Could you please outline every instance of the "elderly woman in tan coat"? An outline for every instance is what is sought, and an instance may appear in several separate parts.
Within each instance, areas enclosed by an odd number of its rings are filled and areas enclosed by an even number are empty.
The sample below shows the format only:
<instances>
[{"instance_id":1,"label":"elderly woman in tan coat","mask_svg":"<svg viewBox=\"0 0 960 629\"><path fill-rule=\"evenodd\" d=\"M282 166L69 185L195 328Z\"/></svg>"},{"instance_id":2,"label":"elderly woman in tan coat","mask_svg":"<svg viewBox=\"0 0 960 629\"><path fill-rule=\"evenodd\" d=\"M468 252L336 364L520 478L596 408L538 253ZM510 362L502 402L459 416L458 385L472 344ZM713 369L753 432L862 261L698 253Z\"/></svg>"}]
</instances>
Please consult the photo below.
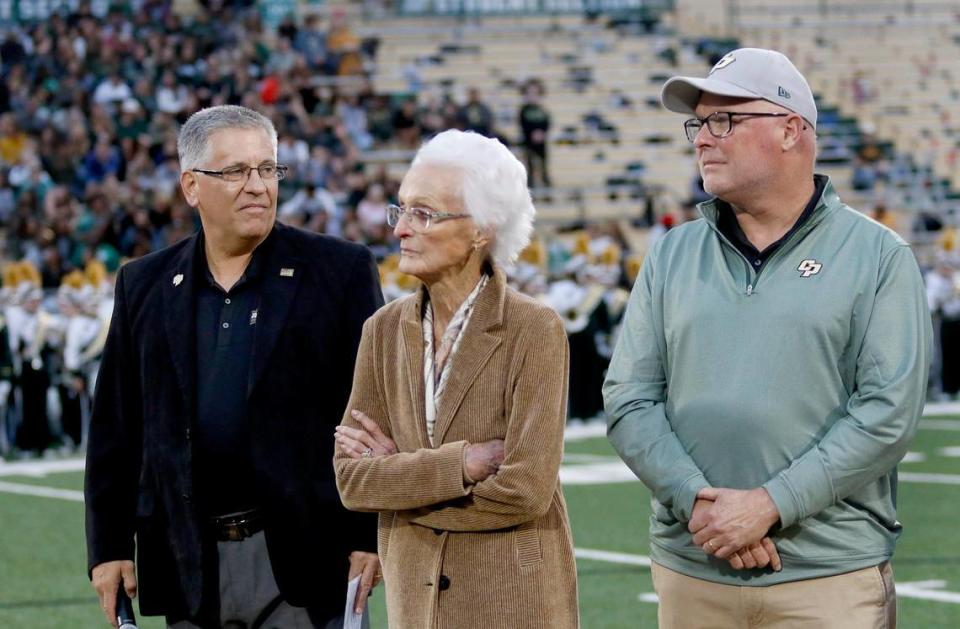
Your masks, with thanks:
<instances>
[{"instance_id":1,"label":"elderly woman in tan coat","mask_svg":"<svg viewBox=\"0 0 960 629\"><path fill-rule=\"evenodd\" d=\"M422 280L420 292L382 307L364 326L349 407L337 434L336 474L341 498L348 509L379 512L379 553L385 585L389 624L392 629L469 628L565 629L578 626L576 571L570 527L558 477L567 402L568 348L562 321L550 308L507 287L502 266L513 261L529 240L534 212L523 166L500 142L472 133L447 130L421 148L401 185L400 205L388 208L388 222L401 242L400 270Z\"/></svg>"}]
</instances>

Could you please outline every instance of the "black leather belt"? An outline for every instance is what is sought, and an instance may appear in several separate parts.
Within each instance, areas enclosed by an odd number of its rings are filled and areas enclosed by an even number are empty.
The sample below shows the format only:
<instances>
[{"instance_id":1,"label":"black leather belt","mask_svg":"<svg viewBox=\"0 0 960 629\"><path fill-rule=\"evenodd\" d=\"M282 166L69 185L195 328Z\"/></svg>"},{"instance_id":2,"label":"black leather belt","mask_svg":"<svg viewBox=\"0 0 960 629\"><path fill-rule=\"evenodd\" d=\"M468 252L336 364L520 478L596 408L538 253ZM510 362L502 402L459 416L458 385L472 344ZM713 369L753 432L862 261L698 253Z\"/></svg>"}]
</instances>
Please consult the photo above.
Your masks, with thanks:
<instances>
[{"instance_id":1,"label":"black leather belt","mask_svg":"<svg viewBox=\"0 0 960 629\"><path fill-rule=\"evenodd\" d=\"M264 519L260 510L256 509L247 511L209 518L209 523L218 541L241 541L254 535L264 529Z\"/></svg>"}]
</instances>

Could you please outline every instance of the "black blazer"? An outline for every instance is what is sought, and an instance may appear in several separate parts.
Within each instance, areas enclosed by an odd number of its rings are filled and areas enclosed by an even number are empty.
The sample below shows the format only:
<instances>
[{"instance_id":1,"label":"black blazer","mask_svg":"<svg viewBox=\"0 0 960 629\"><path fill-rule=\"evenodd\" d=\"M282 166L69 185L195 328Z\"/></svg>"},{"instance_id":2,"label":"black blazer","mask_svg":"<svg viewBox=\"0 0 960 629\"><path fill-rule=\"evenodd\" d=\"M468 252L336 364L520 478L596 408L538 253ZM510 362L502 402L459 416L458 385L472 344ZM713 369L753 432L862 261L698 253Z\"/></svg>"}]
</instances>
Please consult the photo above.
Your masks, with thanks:
<instances>
[{"instance_id":1,"label":"black blazer","mask_svg":"<svg viewBox=\"0 0 960 629\"><path fill-rule=\"evenodd\" d=\"M263 289L247 391L257 480L255 491L265 511L265 534L275 579L287 602L335 614L343 612L350 551L376 552L376 515L348 512L339 501L332 464L334 427L341 421L350 392L355 360L363 323L383 302L376 266L369 251L362 246L276 224L264 266ZM117 277L114 311L97 384L89 436L85 482L88 570L105 561L134 558L135 538L141 614L215 619L218 600L215 543L204 530L193 498L191 429L195 413L195 256L198 234L173 246L124 265Z\"/></svg>"}]
</instances>

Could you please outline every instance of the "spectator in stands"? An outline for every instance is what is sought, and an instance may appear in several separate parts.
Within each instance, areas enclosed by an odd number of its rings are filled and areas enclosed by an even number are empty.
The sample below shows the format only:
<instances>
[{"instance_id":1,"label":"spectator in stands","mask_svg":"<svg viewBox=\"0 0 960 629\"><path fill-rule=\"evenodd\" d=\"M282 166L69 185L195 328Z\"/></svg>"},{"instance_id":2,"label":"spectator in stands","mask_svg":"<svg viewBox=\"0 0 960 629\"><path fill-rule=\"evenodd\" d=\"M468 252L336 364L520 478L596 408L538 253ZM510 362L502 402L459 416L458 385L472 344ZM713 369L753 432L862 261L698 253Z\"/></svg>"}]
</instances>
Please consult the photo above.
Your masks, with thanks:
<instances>
[{"instance_id":1,"label":"spectator in stands","mask_svg":"<svg viewBox=\"0 0 960 629\"><path fill-rule=\"evenodd\" d=\"M869 191L874 189L877 181L877 176L876 167L863 161L861 158L857 157L854 162L851 177L850 184L853 189L859 191Z\"/></svg>"},{"instance_id":2,"label":"spectator in stands","mask_svg":"<svg viewBox=\"0 0 960 629\"><path fill-rule=\"evenodd\" d=\"M396 139L400 146L407 149L414 148L419 144L421 136L421 129L419 117L417 113L417 106L416 101L412 98L407 98L394 113L393 118L393 126Z\"/></svg>"},{"instance_id":3,"label":"spectator in stands","mask_svg":"<svg viewBox=\"0 0 960 629\"><path fill-rule=\"evenodd\" d=\"M121 77L119 70L115 69L109 73L107 78L98 85L93 94L93 101L100 105L106 105L110 106L112 110L122 102L132 96L131 89Z\"/></svg>"},{"instance_id":4,"label":"spectator in stands","mask_svg":"<svg viewBox=\"0 0 960 629\"><path fill-rule=\"evenodd\" d=\"M335 199L331 193L323 188L308 183L295 193L293 197L278 208L278 218L286 223L319 233L324 233L340 236L342 216Z\"/></svg>"},{"instance_id":5,"label":"spectator in stands","mask_svg":"<svg viewBox=\"0 0 960 629\"><path fill-rule=\"evenodd\" d=\"M288 165L293 172L299 174L309 160L309 146L307 142L301 138L299 138L290 133L284 133L280 138L278 146L278 160L282 163Z\"/></svg>"},{"instance_id":6,"label":"spectator in stands","mask_svg":"<svg viewBox=\"0 0 960 629\"><path fill-rule=\"evenodd\" d=\"M353 32L348 23L345 13L342 8L335 8L331 13L329 31L327 38L327 49L336 61L336 73L340 76L358 75L363 71L363 63L361 55L361 42L359 37Z\"/></svg>"},{"instance_id":7,"label":"spectator in stands","mask_svg":"<svg viewBox=\"0 0 960 629\"><path fill-rule=\"evenodd\" d=\"M898 227L897 215L890 211L883 202L877 202L870 213L870 217L885 226L895 231L899 231Z\"/></svg>"},{"instance_id":8,"label":"spectator in stands","mask_svg":"<svg viewBox=\"0 0 960 629\"><path fill-rule=\"evenodd\" d=\"M503 267L514 262L531 235L534 210L521 164L500 141L451 129L422 146L400 188L400 206L390 207L389 223L402 243L399 270L422 280L423 289L382 309L364 325L351 399L338 431L335 461L339 493L348 508L380 512L380 539L391 539L383 562L389 623L397 627L543 627L570 629L579 626L576 575L569 523L558 478L567 401L568 348L560 317L546 306L507 287Z\"/></svg>"},{"instance_id":9,"label":"spectator in stands","mask_svg":"<svg viewBox=\"0 0 960 629\"><path fill-rule=\"evenodd\" d=\"M383 302L371 254L362 247L275 224L278 188L285 169L276 163L277 137L273 124L261 114L234 105L204 109L186 121L178 142L183 196L199 213L203 231L177 245L125 265L117 278L116 299L92 413L85 480L89 570L105 616L112 622L118 586L133 596L141 583L140 608L144 615L163 615L174 629L262 625L272 627L341 627L348 579L360 575L363 583L354 604L362 608L379 572L374 517L348 512L337 502L331 465L333 442L324 438L344 413L362 324ZM135 573L133 557L135 536L139 572Z\"/></svg>"},{"instance_id":10,"label":"spectator in stands","mask_svg":"<svg viewBox=\"0 0 960 629\"><path fill-rule=\"evenodd\" d=\"M18 129L12 112L8 112L0 115L0 163L8 165L19 163L20 159L28 145L28 137L22 130Z\"/></svg>"},{"instance_id":11,"label":"spectator in stands","mask_svg":"<svg viewBox=\"0 0 960 629\"><path fill-rule=\"evenodd\" d=\"M156 91L156 107L158 111L175 116L179 115L187 109L190 101L189 93L185 85L177 84L176 76L172 71L168 70L163 74L160 87Z\"/></svg>"},{"instance_id":12,"label":"spectator in stands","mask_svg":"<svg viewBox=\"0 0 960 629\"><path fill-rule=\"evenodd\" d=\"M361 151L369 150L372 146L374 140L368 129L366 110L361 104L357 95L349 95L340 100L336 109L336 113L349 134L352 143Z\"/></svg>"},{"instance_id":13,"label":"spectator in stands","mask_svg":"<svg viewBox=\"0 0 960 629\"><path fill-rule=\"evenodd\" d=\"M357 205L356 215L364 235L371 236L380 232L380 228L386 221L387 202L383 186L379 184L373 184L368 186L364 197Z\"/></svg>"},{"instance_id":14,"label":"spectator in stands","mask_svg":"<svg viewBox=\"0 0 960 629\"><path fill-rule=\"evenodd\" d=\"M531 188L538 187L548 187L552 185L549 174L548 165L547 149L548 135L550 127L550 115L541 103L544 92L543 84L538 80L530 80L523 87L523 102L518 113L523 148L528 176L528 184Z\"/></svg>"},{"instance_id":15,"label":"spectator in stands","mask_svg":"<svg viewBox=\"0 0 960 629\"><path fill-rule=\"evenodd\" d=\"M298 30L293 42L294 48L303 55L309 67L315 71L322 71L327 69L327 39L326 34L323 30L319 15L310 13L305 20L304 26Z\"/></svg>"},{"instance_id":16,"label":"spectator in stands","mask_svg":"<svg viewBox=\"0 0 960 629\"><path fill-rule=\"evenodd\" d=\"M746 48L722 56L706 78L674 77L665 84L660 98L666 108L692 116L683 126L694 147L706 190L717 198L700 205L705 220L684 224L665 235L645 258L604 386L609 438L623 459L652 490L651 549L661 628L746 624L751 613L743 598L762 587L764 624L879 627L895 625L896 606L890 557L902 529L896 513L896 465L906 452L924 405L931 335L930 320L919 270L909 246L895 233L842 204L827 177L815 174L817 108L806 80L786 57L775 51Z\"/></svg>"},{"instance_id":17,"label":"spectator in stands","mask_svg":"<svg viewBox=\"0 0 960 629\"><path fill-rule=\"evenodd\" d=\"M489 106L482 101L479 89L471 87L468 92L467 102L461 107L458 113L458 121L462 130L475 132L487 137L495 137L494 126L495 122L493 113Z\"/></svg>"},{"instance_id":18,"label":"spectator in stands","mask_svg":"<svg viewBox=\"0 0 960 629\"><path fill-rule=\"evenodd\" d=\"M119 150L110 143L109 139L104 137L99 139L91 150L86 155L83 162L81 180L86 183L93 182L99 183L109 176L117 177L122 165L122 157Z\"/></svg>"},{"instance_id":19,"label":"spectator in stands","mask_svg":"<svg viewBox=\"0 0 960 629\"><path fill-rule=\"evenodd\" d=\"M266 72L282 75L287 75L294 67L300 55L294 50L290 41L287 37L279 37L275 48L270 53L270 57L266 67Z\"/></svg>"}]
</instances>

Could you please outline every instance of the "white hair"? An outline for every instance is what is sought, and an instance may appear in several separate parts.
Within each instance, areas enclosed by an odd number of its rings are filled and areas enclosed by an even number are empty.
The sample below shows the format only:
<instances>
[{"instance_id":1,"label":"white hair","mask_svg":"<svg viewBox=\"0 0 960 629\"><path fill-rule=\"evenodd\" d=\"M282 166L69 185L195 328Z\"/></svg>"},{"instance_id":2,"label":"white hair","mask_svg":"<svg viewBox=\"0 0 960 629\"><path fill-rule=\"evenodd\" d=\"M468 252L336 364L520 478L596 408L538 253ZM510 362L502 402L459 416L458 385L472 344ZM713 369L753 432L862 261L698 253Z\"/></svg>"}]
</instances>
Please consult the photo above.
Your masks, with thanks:
<instances>
[{"instance_id":1,"label":"white hair","mask_svg":"<svg viewBox=\"0 0 960 629\"><path fill-rule=\"evenodd\" d=\"M177 146L181 172L185 172L202 166L209 158L209 139L214 133L226 129L258 129L265 132L271 143L275 155L278 142L276 130L271 120L262 114L249 108L233 105L221 105L202 109L190 116L179 132Z\"/></svg>"},{"instance_id":2,"label":"white hair","mask_svg":"<svg viewBox=\"0 0 960 629\"><path fill-rule=\"evenodd\" d=\"M527 184L526 168L501 141L472 132L446 130L425 143L418 151L411 165L430 164L457 168L463 173L461 194L465 209L480 228L492 228L493 234L491 255L498 265L505 266L513 262L530 241L535 210Z\"/></svg>"}]
</instances>

